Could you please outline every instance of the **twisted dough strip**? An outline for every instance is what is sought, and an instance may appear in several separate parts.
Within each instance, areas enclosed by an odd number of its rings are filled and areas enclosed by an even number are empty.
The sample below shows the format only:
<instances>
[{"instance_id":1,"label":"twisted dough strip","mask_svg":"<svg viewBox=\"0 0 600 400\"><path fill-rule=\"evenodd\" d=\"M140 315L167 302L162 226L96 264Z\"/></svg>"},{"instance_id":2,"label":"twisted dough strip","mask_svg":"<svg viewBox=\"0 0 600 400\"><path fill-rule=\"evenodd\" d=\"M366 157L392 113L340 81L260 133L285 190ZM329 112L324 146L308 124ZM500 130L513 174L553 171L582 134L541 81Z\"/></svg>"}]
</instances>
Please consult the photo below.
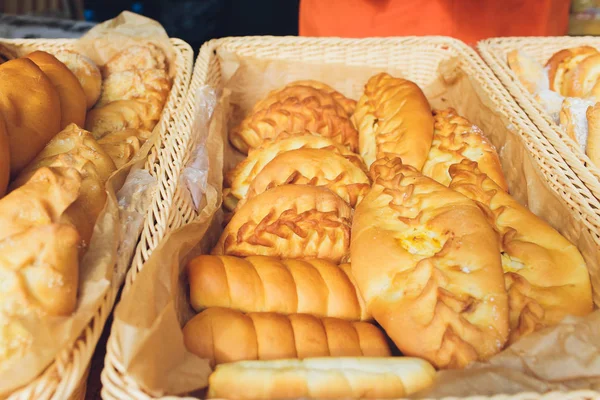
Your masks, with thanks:
<instances>
[{"instance_id":1,"label":"twisted dough strip","mask_svg":"<svg viewBox=\"0 0 600 400\"><path fill-rule=\"evenodd\" d=\"M189 351L202 358L208 359L212 365L243 360L266 360L328 356L338 357L359 356L383 357L392 355L382 330L366 322L352 322L334 318L319 318L306 314L285 315L273 313L245 313L225 308L216 307L207 309L194 317L183 328L184 342Z\"/></svg>"},{"instance_id":2,"label":"twisted dough strip","mask_svg":"<svg viewBox=\"0 0 600 400\"><path fill-rule=\"evenodd\" d=\"M477 359L486 359L500 351L508 338L508 306L496 234L474 202L421 174L410 166L404 166L399 158L387 156L373 163L371 170L374 186L356 209L352 230L351 256L352 260L352 271L369 311L405 355L423 357L439 368L462 367Z\"/></svg>"},{"instance_id":3,"label":"twisted dough strip","mask_svg":"<svg viewBox=\"0 0 600 400\"><path fill-rule=\"evenodd\" d=\"M274 312L283 314L304 313L322 317L332 317L350 320L367 320L372 318L366 313L363 299L357 291L349 264L336 265L327 261L318 259L306 260L281 259L273 257L255 256L244 258L221 256L202 255L191 260L187 266L190 288L190 303L196 311L211 307L225 307L247 312Z\"/></svg>"},{"instance_id":4,"label":"twisted dough strip","mask_svg":"<svg viewBox=\"0 0 600 400\"><path fill-rule=\"evenodd\" d=\"M522 336L544 327L558 323L567 314L583 316L591 312L593 308L590 280L584 260L576 247L541 219L536 216L503 191L490 179L478 170L476 163L464 161L451 167L450 172L453 179L450 187L477 202L484 211L489 221L501 236L502 263L505 283L509 298L510 320L511 333L509 342L513 342Z\"/></svg>"}]
</instances>

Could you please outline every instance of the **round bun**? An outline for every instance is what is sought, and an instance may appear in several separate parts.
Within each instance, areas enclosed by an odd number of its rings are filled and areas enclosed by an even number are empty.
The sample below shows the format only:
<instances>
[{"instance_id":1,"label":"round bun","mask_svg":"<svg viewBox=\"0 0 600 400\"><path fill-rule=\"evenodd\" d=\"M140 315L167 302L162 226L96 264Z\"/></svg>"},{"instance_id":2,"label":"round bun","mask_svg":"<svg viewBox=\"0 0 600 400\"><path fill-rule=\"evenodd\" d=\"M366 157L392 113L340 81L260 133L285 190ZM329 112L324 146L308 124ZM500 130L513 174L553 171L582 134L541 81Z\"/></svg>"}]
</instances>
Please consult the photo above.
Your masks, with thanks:
<instances>
[{"instance_id":1,"label":"round bun","mask_svg":"<svg viewBox=\"0 0 600 400\"><path fill-rule=\"evenodd\" d=\"M52 137L60 131L61 111L59 95L49 79L35 63L28 59L15 59L0 65L0 111L3 115L6 123L6 130L9 138L11 175L16 176L43 148Z\"/></svg>"},{"instance_id":2,"label":"round bun","mask_svg":"<svg viewBox=\"0 0 600 400\"><path fill-rule=\"evenodd\" d=\"M102 85L102 78L100 70L94 62L89 58L79 53L69 50L63 50L55 53L55 57L69 68L69 69L77 78L84 92L86 99L86 107L88 110L95 105L101 93Z\"/></svg>"},{"instance_id":3,"label":"round bun","mask_svg":"<svg viewBox=\"0 0 600 400\"><path fill-rule=\"evenodd\" d=\"M3 118L0 115L0 198L2 198L6 192L7 187L10 175L10 152L8 135L6 129L6 125Z\"/></svg>"},{"instance_id":4,"label":"round bun","mask_svg":"<svg viewBox=\"0 0 600 400\"><path fill-rule=\"evenodd\" d=\"M50 54L42 51L36 51L25 56L35 63L46 75L50 80L56 89L60 98L61 114L61 118L60 129L63 129L71 123L74 123L81 127L84 125L86 112L86 97L82 87L74 74L61 62L57 58Z\"/></svg>"}]
</instances>

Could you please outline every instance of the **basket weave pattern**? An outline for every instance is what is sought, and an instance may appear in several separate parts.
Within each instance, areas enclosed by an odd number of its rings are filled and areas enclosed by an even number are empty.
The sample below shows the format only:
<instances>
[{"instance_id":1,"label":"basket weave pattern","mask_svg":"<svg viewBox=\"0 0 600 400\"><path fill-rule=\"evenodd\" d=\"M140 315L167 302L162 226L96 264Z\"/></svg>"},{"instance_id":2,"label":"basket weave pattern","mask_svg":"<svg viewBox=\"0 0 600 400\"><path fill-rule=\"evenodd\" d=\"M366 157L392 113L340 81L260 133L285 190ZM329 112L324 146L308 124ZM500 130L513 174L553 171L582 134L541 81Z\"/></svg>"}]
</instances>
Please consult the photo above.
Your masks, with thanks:
<instances>
[{"instance_id":1,"label":"basket weave pattern","mask_svg":"<svg viewBox=\"0 0 600 400\"><path fill-rule=\"evenodd\" d=\"M591 232L600 232L600 218L596 212L600 205L590 192L565 164L555 148L543 137L484 63L471 48L456 40L442 37L421 37L353 39L284 37L247 37L219 39L207 42L202 47L195 65L187 101L178 116L178 132L182 151L173 170L177 172L170 176L175 186L191 150L191 131L196 105L195 92L204 84L219 89L223 87L219 62L215 52L217 48L242 55L265 59L282 59L307 63L327 63L378 68L402 69L404 76L420 85L427 85L437 73L440 61L456 56L460 58L464 69L476 82L496 106L495 110L508 119L519 133L529 152L552 189L584 223ZM125 373L118 342L112 333L107 344L107 352L102 378L102 399L193 399L189 397L164 396L160 393L148 393L141 389L132 378ZM473 396L468 400L483 399L600 399L600 393L589 391L579 391L570 393L555 392L543 394L533 393L522 393L517 395ZM168 229L174 229L186 223L196 216L193 205L185 203L185 198L175 193L170 201L172 212ZM133 282L141 265L135 263L128 273L127 283ZM596 234L593 239L600 248L600 237ZM407 55L407 48L412 49Z\"/></svg>"},{"instance_id":2,"label":"basket weave pattern","mask_svg":"<svg viewBox=\"0 0 600 400\"><path fill-rule=\"evenodd\" d=\"M50 366L32 382L9 395L8 400L84 399L90 361L108 316L114 304L119 288L111 286L106 293L101 305L85 329L74 343L60 352ZM151 238L160 238L164 225L160 217L164 212L165 207L162 203L163 199L172 197L169 191L163 188L168 185L164 181L164 170L171 168L170 153L173 151L164 140L174 134L168 129L173 123L175 115L184 102L191 77L193 58L193 51L187 43L178 39L170 39L176 54L175 65L177 73L174 79L171 91L163 110L160 120L156 127L162 144L153 148L150 153L144 167L153 176L158 180L158 188L145 218L140 240L136 249L134 260L141 260L150 253L154 243ZM35 50L55 51L72 48L75 40L67 39L48 40L33 39L1 40L0 42L15 47L22 54Z\"/></svg>"}]
</instances>

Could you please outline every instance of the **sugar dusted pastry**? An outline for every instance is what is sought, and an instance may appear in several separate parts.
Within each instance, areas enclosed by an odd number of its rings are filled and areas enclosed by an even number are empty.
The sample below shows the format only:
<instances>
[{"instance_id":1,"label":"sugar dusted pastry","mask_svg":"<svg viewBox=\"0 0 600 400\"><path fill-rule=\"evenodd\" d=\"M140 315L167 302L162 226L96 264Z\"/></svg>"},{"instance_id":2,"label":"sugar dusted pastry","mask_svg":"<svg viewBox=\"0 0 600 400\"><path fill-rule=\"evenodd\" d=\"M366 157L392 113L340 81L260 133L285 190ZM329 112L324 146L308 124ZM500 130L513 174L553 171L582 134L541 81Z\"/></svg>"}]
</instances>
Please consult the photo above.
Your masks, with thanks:
<instances>
[{"instance_id":1,"label":"sugar dusted pastry","mask_svg":"<svg viewBox=\"0 0 600 400\"><path fill-rule=\"evenodd\" d=\"M457 115L454 109L449 108L445 110L434 110L435 127L432 146L422 171L423 174L446 186L450 183L451 179L448 170L451 165L467 159L477 162L482 170L504 190L508 191L508 187L503 174L499 158L495 148L487 139L479 128L464 118Z\"/></svg>"},{"instance_id":2,"label":"sugar dusted pastry","mask_svg":"<svg viewBox=\"0 0 600 400\"><path fill-rule=\"evenodd\" d=\"M453 178L450 187L475 201L486 210L485 214L489 222L500 235L502 263L506 288L508 292L510 315L510 343L523 336L546 326L557 324L567 315L585 316L593 310L592 292L588 271L583 258L576 247L545 222L539 218L498 187L493 181L479 171L474 163L466 161L451 167L450 173Z\"/></svg>"},{"instance_id":3,"label":"sugar dusted pastry","mask_svg":"<svg viewBox=\"0 0 600 400\"><path fill-rule=\"evenodd\" d=\"M132 70L112 73L104 80L102 86L102 93L97 103L98 108L113 101L124 100L135 100L148 102L156 108L162 110L168 96L171 87L171 83L166 71L159 69L151 69L147 70Z\"/></svg>"},{"instance_id":4,"label":"sugar dusted pastry","mask_svg":"<svg viewBox=\"0 0 600 400\"><path fill-rule=\"evenodd\" d=\"M424 358L439 368L461 368L474 361L487 359L500 351L508 338L508 306L497 235L488 223L484 214L473 201L423 175L412 167L403 165L398 157L382 157L371 166L373 187L356 209L352 229L351 268L368 310L404 355Z\"/></svg>"},{"instance_id":5,"label":"sugar dusted pastry","mask_svg":"<svg viewBox=\"0 0 600 400\"><path fill-rule=\"evenodd\" d=\"M548 71L550 89L555 91L564 96L571 96L573 95L572 91L573 89L569 83L571 79L566 79L568 74L581 62L590 56L599 53L596 49L590 46L582 46L579 47L561 50L553 55L546 64Z\"/></svg>"},{"instance_id":6,"label":"sugar dusted pastry","mask_svg":"<svg viewBox=\"0 0 600 400\"><path fill-rule=\"evenodd\" d=\"M301 185L282 185L269 190L251 199L238 209L226 227L213 251L213 255L228 255L241 256L260 255L293 258L321 258L336 263L346 261L349 255L350 233L352 218L352 209L344 200L328 189L320 187Z\"/></svg>"},{"instance_id":7,"label":"sugar dusted pastry","mask_svg":"<svg viewBox=\"0 0 600 400\"><path fill-rule=\"evenodd\" d=\"M413 82L400 78L395 78L385 73L381 73L370 78L365 86L365 90L357 105L356 110L352 118L355 125L359 131L359 145L360 153L368 167L377 159L380 153L396 154L406 165L410 165L419 170L423 167L432 143L434 121L429 104L421 89Z\"/></svg>"},{"instance_id":8,"label":"sugar dusted pastry","mask_svg":"<svg viewBox=\"0 0 600 400\"><path fill-rule=\"evenodd\" d=\"M542 90L537 93L534 97L537 102L542 106L551 117L553 121L557 124L559 124L559 116L562 106L563 102L565 98L558 93L551 90Z\"/></svg>"},{"instance_id":9,"label":"sugar dusted pastry","mask_svg":"<svg viewBox=\"0 0 600 400\"><path fill-rule=\"evenodd\" d=\"M142 45L137 44L128 47L113 56L102 69L103 76L106 77L113 73L137 69L138 70L159 69L168 70L167 60L163 50L157 46L151 43L147 43Z\"/></svg>"},{"instance_id":10,"label":"sugar dusted pastry","mask_svg":"<svg viewBox=\"0 0 600 400\"><path fill-rule=\"evenodd\" d=\"M547 72L542 64L538 62L528 54L520 50L516 49L508 53L507 58L509 66L513 71L521 83L531 94L535 94L541 90L545 90L549 89L549 80Z\"/></svg>"},{"instance_id":11,"label":"sugar dusted pastry","mask_svg":"<svg viewBox=\"0 0 600 400\"><path fill-rule=\"evenodd\" d=\"M594 101L576 98L566 98L563 102L559 116L560 125L570 137L578 143L583 153L585 154L588 135L588 122L586 113L588 108L594 106Z\"/></svg>"}]
</instances>

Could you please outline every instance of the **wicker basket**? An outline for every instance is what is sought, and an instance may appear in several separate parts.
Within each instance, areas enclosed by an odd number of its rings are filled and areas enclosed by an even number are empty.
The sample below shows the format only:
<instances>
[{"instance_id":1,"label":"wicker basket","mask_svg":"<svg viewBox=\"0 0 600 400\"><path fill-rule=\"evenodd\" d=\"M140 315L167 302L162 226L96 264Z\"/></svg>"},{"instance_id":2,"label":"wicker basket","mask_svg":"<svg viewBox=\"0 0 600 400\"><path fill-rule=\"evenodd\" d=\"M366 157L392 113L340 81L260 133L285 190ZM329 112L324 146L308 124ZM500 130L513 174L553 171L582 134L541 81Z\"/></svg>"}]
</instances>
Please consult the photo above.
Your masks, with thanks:
<instances>
[{"instance_id":1,"label":"wicker basket","mask_svg":"<svg viewBox=\"0 0 600 400\"><path fill-rule=\"evenodd\" d=\"M600 232L600 218L596 212L600 205L589 191L564 163L559 154L539 132L475 52L460 41L444 37L351 39L280 37L247 37L219 39L207 42L202 47L195 65L187 101L182 112L178 114L179 151L176 165L169 171L171 180L177 183L191 148L191 131L196 105L195 91L204 85L220 89L223 85L219 60L215 53L218 48L238 54L263 59L277 59L315 63L328 63L382 69L387 67L402 68L405 76L421 85L428 83L437 75L439 62L457 56L463 67L477 82L478 88L489 98L497 112L509 119L525 143L530 156L555 193L571 209L571 213L583 221L590 232ZM155 396L142 390L131 377L125 373L117 339L112 332L107 343L107 351L102 378L102 399L191 399L191 397ZM186 202L184 197L176 194L171 200L171 210L168 229L172 230L192 220L196 215L193 205ZM495 399L561 399L600 398L600 393L592 391L580 391L571 393L555 392L542 395L535 393L522 393L517 396L497 395ZM135 267L129 270L127 282L133 282L141 265L136 262ZM600 235L593 233L595 243L600 249ZM404 56L398 56L394 53L398 49L404 49ZM150 238L154 244L163 236ZM406 48L410 49L410 57L406 57ZM485 397L477 396L470 399L481 399Z\"/></svg>"},{"instance_id":2,"label":"wicker basket","mask_svg":"<svg viewBox=\"0 0 600 400\"><path fill-rule=\"evenodd\" d=\"M177 71L170 94L157 127L163 146L152 148L144 168L159 181L159 187L146 216L140 241L136 249L134 265L142 263L151 251L154 242L150 238L159 238L165 224L163 216L168 206L162 202L171 197L166 180L165 171L172 167L172 153L177 151L168 144L173 135L173 121L185 98L191 77L193 58L193 51L189 45L180 39L170 39L176 54L175 62ZM108 316L114 304L119 287L110 287L106 294L100 307L78 339L69 347L61 351L50 366L39 376L26 386L19 389L8 396L8 400L53 399L83 399L85 394L90 361ZM20 40L1 40L0 42L16 47L20 54L35 50L53 51L71 48L75 41L70 39L46 40Z\"/></svg>"},{"instance_id":3,"label":"wicker basket","mask_svg":"<svg viewBox=\"0 0 600 400\"><path fill-rule=\"evenodd\" d=\"M478 43L477 48L485 61L509 91L528 116L561 155L569 166L589 189L596 198L600 199L600 168L594 165L575 140L568 136L564 130L551 119L551 117L526 89L509 67L507 61L507 55L511 50L518 49L526 52L540 62L544 63L556 52L563 49L585 45L590 45L600 49L600 37L513 37L511 38L497 38L485 40Z\"/></svg>"}]
</instances>

